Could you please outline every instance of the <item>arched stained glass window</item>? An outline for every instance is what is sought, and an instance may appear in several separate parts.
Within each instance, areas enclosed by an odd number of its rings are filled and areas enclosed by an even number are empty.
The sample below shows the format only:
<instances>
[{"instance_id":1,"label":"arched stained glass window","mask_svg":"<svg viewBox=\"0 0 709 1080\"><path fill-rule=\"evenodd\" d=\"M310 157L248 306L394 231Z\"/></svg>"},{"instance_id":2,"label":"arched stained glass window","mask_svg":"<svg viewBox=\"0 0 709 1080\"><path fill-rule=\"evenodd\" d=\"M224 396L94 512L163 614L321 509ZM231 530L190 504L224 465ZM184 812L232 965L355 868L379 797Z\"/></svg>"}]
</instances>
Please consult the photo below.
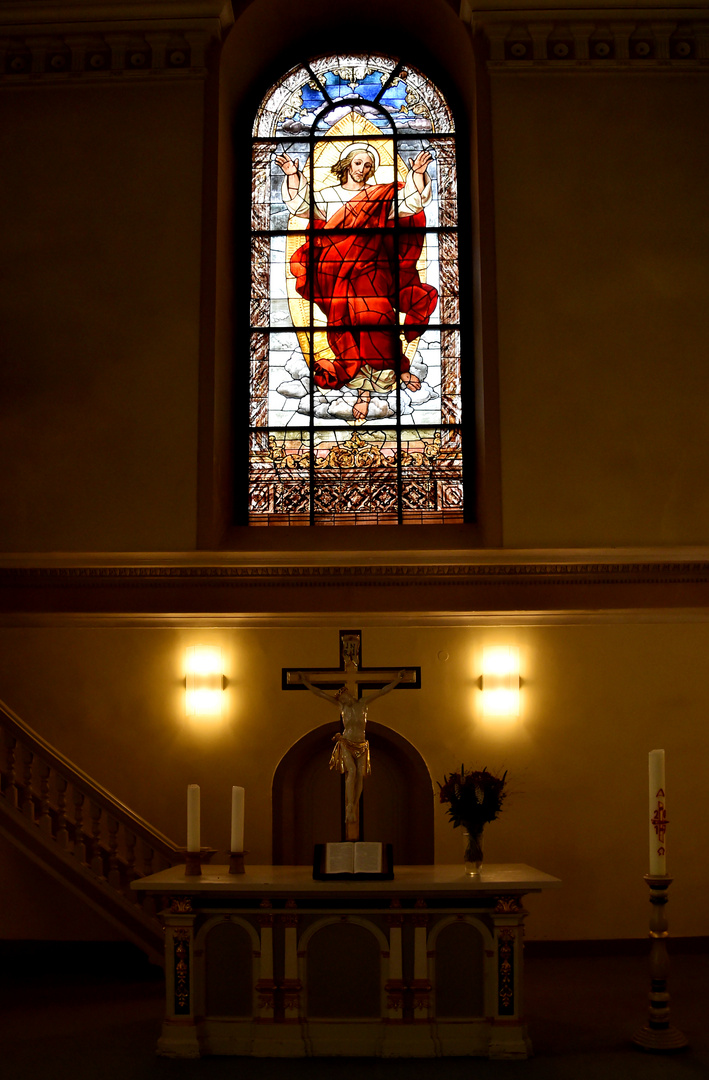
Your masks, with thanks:
<instances>
[{"instance_id":1,"label":"arched stained glass window","mask_svg":"<svg viewBox=\"0 0 709 1080\"><path fill-rule=\"evenodd\" d=\"M463 522L463 478L457 192L454 122L449 107L438 89L417 70L389 56L330 54L292 69L269 91L258 111L253 130L249 484L249 523L255 525L445 524Z\"/></svg>"}]
</instances>

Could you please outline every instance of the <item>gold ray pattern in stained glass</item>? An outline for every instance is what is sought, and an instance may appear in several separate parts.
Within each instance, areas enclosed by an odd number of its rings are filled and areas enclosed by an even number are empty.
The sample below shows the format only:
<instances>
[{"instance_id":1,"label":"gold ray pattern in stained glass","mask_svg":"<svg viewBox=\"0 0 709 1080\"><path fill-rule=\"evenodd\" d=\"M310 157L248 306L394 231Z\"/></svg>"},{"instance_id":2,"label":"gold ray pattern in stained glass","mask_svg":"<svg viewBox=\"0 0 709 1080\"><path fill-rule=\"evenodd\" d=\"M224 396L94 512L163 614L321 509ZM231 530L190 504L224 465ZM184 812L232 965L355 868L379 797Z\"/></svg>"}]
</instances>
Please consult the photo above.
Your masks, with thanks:
<instances>
[{"instance_id":1,"label":"gold ray pattern in stained glass","mask_svg":"<svg viewBox=\"0 0 709 1080\"><path fill-rule=\"evenodd\" d=\"M392 140L382 136L378 128L363 116L353 111L339 119L328 131L328 136L350 136L355 140L366 138L375 146L380 158L375 180L379 183L391 183L394 177ZM289 219L289 235L286 242L286 281L289 307L293 324L296 328L309 326L311 322L311 304L296 291L296 280L290 269L290 259L304 242L303 232L309 227L308 219L291 215ZM340 158L345 144L341 140L326 138L316 143L312 164L313 188L315 192L339 184L331 172L331 167ZM336 359L327 339L327 318L315 303L312 309L312 321L315 328L313 336L313 359ZM300 348L306 363L310 366L311 359L309 335L301 331L297 335ZM419 345L419 337L408 343L402 334L402 348L409 362L413 361ZM425 236L417 267L421 280L426 282L427 248ZM397 156L397 181L403 184L409 171L401 157ZM309 158L303 168L303 175L309 176L311 163ZM405 316L400 312L399 319L403 323Z\"/></svg>"}]
</instances>

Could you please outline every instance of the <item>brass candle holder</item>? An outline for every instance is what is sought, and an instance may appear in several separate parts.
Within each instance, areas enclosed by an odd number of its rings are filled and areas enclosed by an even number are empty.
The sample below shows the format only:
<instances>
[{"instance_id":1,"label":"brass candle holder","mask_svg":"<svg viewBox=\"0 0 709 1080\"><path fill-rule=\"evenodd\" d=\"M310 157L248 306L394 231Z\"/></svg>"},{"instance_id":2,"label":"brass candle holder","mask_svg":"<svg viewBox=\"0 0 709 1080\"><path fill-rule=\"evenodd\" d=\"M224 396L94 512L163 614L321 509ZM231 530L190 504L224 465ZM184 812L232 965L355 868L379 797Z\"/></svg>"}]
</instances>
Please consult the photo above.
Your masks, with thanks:
<instances>
[{"instance_id":1,"label":"brass candle holder","mask_svg":"<svg viewBox=\"0 0 709 1080\"><path fill-rule=\"evenodd\" d=\"M202 864L208 863L216 852L216 849L206 847L202 847L199 851L190 851L186 849L180 849L180 854L184 856L185 860L185 876L200 876L202 872L201 868Z\"/></svg>"},{"instance_id":2,"label":"brass candle holder","mask_svg":"<svg viewBox=\"0 0 709 1080\"><path fill-rule=\"evenodd\" d=\"M651 890L650 901L652 908L650 926L651 949L650 954L651 987L649 995L649 1019L633 1037L633 1042L641 1049L652 1052L668 1052L682 1049L688 1045L685 1035L669 1022L669 994L667 990L667 979L669 968L669 958L667 950L668 924L665 908L668 900L667 891L673 879L669 876L648 874L643 877Z\"/></svg>"},{"instance_id":3,"label":"brass candle holder","mask_svg":"<svg viewBox=\"0 0 709 1080\"><path fill-rule=\"evenodd\" d=\"M238 852L230 852L229 865L229 875L244 874L245 872L244 856L249 852L247 851L240 851Z\"/></svg>"}]
</instances>

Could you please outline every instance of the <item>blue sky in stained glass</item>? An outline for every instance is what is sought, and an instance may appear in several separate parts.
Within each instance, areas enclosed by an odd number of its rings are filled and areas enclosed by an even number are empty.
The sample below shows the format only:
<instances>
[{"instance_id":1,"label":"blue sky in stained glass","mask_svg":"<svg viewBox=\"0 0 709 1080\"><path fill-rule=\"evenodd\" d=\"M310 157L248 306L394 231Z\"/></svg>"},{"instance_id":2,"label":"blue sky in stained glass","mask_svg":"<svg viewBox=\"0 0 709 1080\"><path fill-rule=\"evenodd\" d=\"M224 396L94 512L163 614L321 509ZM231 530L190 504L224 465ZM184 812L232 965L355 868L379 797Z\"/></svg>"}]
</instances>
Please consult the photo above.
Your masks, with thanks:
<instances>
[{"instance_id":1,"label":"blue sky in stained glass","mask_svg":"<svg viewBox=\"0 0 709 1080\"><path fill-rule=\"evenodd\" d=\"M333 100L351 96L355 94L367 100L373 100L382 89L382 73L378 71L370 72L360 79L349 82L336 72L326 72L324 80L327 90Z\"/></svg>"},{"instance_id":2,"label":"blue sky in stained glass","mask_svg":"<svg viewBox=\"0 0 709 1080\"><path fill-rule=\"evenodd\" d=\"M324 105L325 99L321 91L314 89L310 82L306 82L302 88L302 99L304 112L316 112Z\"/></svg>"}]
</instances>

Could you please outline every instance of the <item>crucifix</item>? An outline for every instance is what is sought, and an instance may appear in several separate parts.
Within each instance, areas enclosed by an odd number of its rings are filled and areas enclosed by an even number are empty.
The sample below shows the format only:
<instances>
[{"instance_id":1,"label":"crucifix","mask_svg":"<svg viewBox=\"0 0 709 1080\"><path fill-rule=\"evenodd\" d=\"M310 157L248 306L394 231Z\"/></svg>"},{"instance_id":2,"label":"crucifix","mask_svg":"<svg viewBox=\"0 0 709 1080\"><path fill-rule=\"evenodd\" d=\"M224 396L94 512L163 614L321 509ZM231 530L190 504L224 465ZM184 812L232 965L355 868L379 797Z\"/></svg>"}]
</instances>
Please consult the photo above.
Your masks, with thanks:
<instances>
[{"instance_id":1,"label":"crucifix","mask_svg":"<svg viewBox=\"0 0 709 1080\"><path fill-rule=\"evenodd\" d=\"M368 707L377 698L395 689L420 689L420 668L366 668L361 663L361 631L340 631L340 664L338 668L328 668L301 670L282 669L282 689L306 689L336 707L340 713L344 729L334 737L335 746L330 761L330 768L345 774L345 839L357 841L360 837L359 802L365 777L371 770L366 728ZM373 693L362 696L362 689L373 689Z\"/></svg>"}]
</instances>

